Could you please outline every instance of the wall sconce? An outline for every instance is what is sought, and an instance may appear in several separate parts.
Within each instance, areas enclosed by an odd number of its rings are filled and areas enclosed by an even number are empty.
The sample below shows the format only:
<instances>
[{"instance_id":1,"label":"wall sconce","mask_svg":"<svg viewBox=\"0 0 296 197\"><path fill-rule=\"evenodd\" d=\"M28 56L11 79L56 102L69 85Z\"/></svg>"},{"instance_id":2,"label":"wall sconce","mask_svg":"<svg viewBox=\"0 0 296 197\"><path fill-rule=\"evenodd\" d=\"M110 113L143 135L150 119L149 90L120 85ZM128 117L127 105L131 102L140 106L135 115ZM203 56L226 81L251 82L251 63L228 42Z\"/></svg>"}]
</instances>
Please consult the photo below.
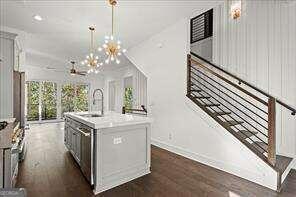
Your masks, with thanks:
<instances>
[{"instance_id":1,"label":"wall sconce","mask_svg":"<svg viewBox=\"0 0 296 197\"><path fill-rule=\"evenodd\" d=\"M241 4L241 0L236 0L238 1L233 1L231 4L231 10L230 8L231 14L232 19L238 19L241 15L242 8Z\"/></svg>"}]
</instances>

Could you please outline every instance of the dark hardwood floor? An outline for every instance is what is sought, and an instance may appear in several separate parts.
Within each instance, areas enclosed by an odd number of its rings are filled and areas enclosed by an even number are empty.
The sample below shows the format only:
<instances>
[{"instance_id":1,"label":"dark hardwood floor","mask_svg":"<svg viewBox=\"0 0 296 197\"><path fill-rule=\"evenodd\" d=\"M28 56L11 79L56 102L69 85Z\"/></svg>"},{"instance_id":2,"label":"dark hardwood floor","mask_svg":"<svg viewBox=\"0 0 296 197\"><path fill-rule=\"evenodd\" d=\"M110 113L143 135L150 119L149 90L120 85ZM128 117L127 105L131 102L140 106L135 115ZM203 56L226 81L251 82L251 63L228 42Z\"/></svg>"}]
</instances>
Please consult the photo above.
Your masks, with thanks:
<instances>
[{"instance_id":1,"label":"dark hardwood floor","mask_svg":"<svg viewBox=\"0 0 296 197\"><path fill-rule=\"evenodd\" d=\"M281 193L279 194L261 186L235 176L193 161L153 146L152 149L152 163L151 174L145 176L105 192L96 196L109 197L209 197L274 197L296 197L296 171L291 171L288 177ZM44 124L31 126L31 130L27 132L28 142L28 150L25 161L20 166L17 186L26 188L28 192L28 197L87 197L94 196L90 188L81 173L77 165L65 148L63 142L63 124Z\"/></svg>"}]
</instances>

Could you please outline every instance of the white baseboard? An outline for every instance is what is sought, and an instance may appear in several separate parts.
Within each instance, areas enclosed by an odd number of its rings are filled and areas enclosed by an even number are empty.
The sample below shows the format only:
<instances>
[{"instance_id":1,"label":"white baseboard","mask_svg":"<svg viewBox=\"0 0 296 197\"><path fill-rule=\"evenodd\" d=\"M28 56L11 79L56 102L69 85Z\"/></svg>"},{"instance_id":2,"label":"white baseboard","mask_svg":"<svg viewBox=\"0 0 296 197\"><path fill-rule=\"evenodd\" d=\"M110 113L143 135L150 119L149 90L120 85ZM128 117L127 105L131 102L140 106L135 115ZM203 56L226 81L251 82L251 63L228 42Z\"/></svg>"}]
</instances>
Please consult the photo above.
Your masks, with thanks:
<instances>
[{"instance_id":1,"label":"white baseboard","mask_svg":"<svg viewBox=\"0 0 296 197\"><path fill-rule=\"evenodd\" d=\"M240 167L236 165L230 164L220 161L207 157L198 154L184 149L182 148L171 145L164 142L158 141L160 140L151 139L151 144L174 153L182 156L187 158L201 163L212 167L229 173L256 183L263 186L267 187L273 190L277 190L277 185L275 184L267 184L267 180L271 178L266 177L265 173L264 172L260 173L261 174ZM277 177L275 175L275 183Z\"/></svg>"},{"instance_id":2,"label":"white baseboard","mask_svg":"<svg viewBox=\"0 0 296 197\"><path fill-rule=\"evenodd\" d=\"M291 170L291 168L292 170L294 166L295 168L295 162L296 164L295 159L293 159L282 175L282 180L281 178L282 183L283 183Z\"/></svg>"}]
</instances>

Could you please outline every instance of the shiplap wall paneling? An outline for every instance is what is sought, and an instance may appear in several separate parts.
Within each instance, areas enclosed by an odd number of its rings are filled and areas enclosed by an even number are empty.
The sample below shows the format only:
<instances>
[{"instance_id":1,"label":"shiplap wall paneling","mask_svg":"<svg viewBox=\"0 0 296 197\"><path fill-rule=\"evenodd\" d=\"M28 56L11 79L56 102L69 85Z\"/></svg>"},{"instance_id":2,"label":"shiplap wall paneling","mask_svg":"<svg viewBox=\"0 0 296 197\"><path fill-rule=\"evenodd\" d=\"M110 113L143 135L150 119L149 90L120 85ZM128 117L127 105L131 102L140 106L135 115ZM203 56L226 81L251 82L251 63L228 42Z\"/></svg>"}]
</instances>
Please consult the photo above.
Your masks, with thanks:
<instances>
[{"instance_id":1,"label":"shiplap wall paneling","mask_svg":"<svg viewBox=\"0 0 296 197\"><path fill-rule=\"evenodd\" d=\"M226 1L213 11L215 12L214 30L213 47L214 55L213 59L215 63L222 65L222 67L253 84L257 87L283 100L292 106L296 106L296 49L296 25L295 21L296 15L296 4L276 0L264 1L243 0L242 3L242 16L236 20L231 19L229 10L230 10L231 1ZM280 105L277 109L277 145L279 152L288 155L296 155L296 119L286 110L281 110Z\"/></svg>"}]
</instances>

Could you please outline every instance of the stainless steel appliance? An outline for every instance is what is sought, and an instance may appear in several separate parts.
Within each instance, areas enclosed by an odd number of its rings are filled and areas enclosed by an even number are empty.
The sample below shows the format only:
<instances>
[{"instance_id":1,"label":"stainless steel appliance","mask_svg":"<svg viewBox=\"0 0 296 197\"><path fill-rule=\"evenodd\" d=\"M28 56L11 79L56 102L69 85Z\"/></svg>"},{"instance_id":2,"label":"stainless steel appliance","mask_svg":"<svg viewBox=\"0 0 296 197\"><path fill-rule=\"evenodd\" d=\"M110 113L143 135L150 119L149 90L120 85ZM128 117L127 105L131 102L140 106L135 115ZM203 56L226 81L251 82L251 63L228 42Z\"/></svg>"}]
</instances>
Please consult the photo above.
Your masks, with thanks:
<instances>
[{"instance_id":1,"label":"stainless steel appliance","mask_svg":"<svg viewBox=\"0 0 296 197\"><path fill-rule=\"evenodd\" d=\"M82 125L79 127L75 129L81 133L81 158L80 162L81 170L83 173L85 177L90 183L92 185L94 184L93 175L93 170L92 172L93 166L93 142L92 129L89 128L85 126Z\"/></svg>"},{"instance_id":2,"label":"stainless steel appliance","mask_svg":"<svg viewBox=\"0 0 296 197\"><path fill-rule=\"evenodd\" d=\"M66 146L72 155L79 165L83 174L93 188L95 182L94 178L95 168L95 158L94 151L95 145L94 141L95 137L95 133L93 129L89 128L89 127L69 118L66 118L65 125L65 132L64 141Z\"/></svg>"}]
</instances>

